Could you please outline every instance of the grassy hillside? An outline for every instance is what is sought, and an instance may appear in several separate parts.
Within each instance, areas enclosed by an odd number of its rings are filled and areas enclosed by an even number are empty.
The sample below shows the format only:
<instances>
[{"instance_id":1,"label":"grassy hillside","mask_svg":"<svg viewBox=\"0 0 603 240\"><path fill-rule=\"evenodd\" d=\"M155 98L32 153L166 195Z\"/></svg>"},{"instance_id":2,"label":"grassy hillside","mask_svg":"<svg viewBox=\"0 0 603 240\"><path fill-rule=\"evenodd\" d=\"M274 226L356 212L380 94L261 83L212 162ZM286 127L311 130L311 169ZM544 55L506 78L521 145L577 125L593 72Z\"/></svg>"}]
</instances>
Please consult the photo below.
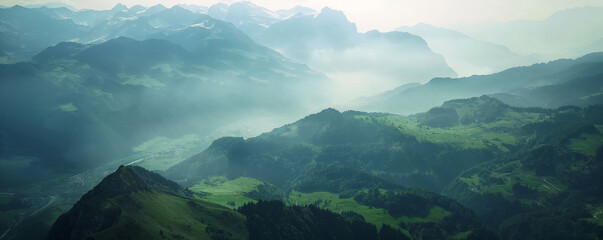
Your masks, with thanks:
<instances>
[{"instance_id":1,"label":"grassy hillside","mask_svg":"<svg viewBox=\"0 0 603 240\"><path fill-rule=\"evenodd\" d=\"M321 164L338 162L362 172L369 173L405 186L417 186L438 192L462 172L502 154L508 153L518 148L528 140L529 136L522 132L521 126L537 122L548 121L554 112L545 110L512 108L492 98L482 97L465 100L450 101L441 107L425 113L408 117L389 114L356 112L352 111L341 113L331 109L325 110L257 137L246 140L231 138L217 141L207 150L166 171L166 175L189 186L206 176L218 174L231 178L244 175L259 178L281 187L293 180L298 173ZM451 112L452 116L447 118L437 111L439 110ZM280 171L265 172L271 167Z\"/></svg>"},{"instance_id":2,"label":"grassy hillside","mask_svg":"<svg viewBox=\"0 0 603 240\"><path fill-rule=\"evenodd\" d=\"M190 197L194 194L176 184L140 167L122 166L89 192L70 210L59 217L48 234L48 239L212 239L247 239L251 240L270 239L409 239L410 233L401 227L407 224L439 222L451 214L439 207L434 207L425 218L400 217L402 224L392 220L393 227L386 223L381 222L377 228L373 223L377 220L365 221L363 216L353 212L340 212L340 214L310 204L288 206L279 201L252 200L259 195L266 192L263 188L268 188L267 184L256 179L240 178L231 181L221 178L214 177L192 188L203 194L223 195L222 200L239 195L250 197L236 212L223 206ZM478 235L474 232L468 231L453 235L459 236L488 237L493 235ZM373 207L362 206L356 202L357 210L370 211ZM381 213L382 217L389 216L384 209L373 208ZM305 201L311 200L311 196L305 196ZM338 194L329 194L333 199ZM292 195L303 194L292 191ZM349 199L350 204L356 200Z\"/></svg>"},{"instance_id":3,"label":"grassy hillside","mask_svg":"<svg viewBox=\"0 0 603 240\"><path fill-rule=\"evenodd\" d=\"M243 217L221 206L202 201L191 199L186 199L157 192L145 193L138 192L126 197L119 197L110 201L109 207L119 207L121 214L118 220L109 227L89 236L100 239L107 239L115 237L133 239L216 239L211 228L226 231L225 236L235 239L245 239L247 235Z\"/></svg>"},{"instance_id":4,"label":"grassy hillside","mask_svg":"<svg viewBox=\"0 0 603 240\"><path fill-rule=\"evenodd\" d=\"M511 107L494 98L483 97L448 101L441 106L424 113L406 117L383 113L344 112L328 109L254 138L225 138L215 141L207 150L184 161L166 171L165 175L188 186L192 186L209 176L223 176L229 179L244 177L256 178L273 184L288 194L290 204L311 203L336 211L355 210L367 220L376 224L400 222L401 217L427 219L431 211L453 220L455 215L444 214L452 211L439 204L422 208L424 212L395 216L385 205L390 197L382 198L374 192L370 199L364 199L371 189L389 189L395 192L405 192L404 188L394 189L387 185L378 184L372 179L364 177L357 181L357 173L404 186L423 188L452 197L470 208L491 228L505 234L517 224L524 224L526 219L538 219L543 218L543 222L532 221L533 229L539 229L552 213L572 222L572 230L584 229L582 237L592 236L599 231L594 213L602 201L598 185L588 183L601 181L598 176L601 166L598 153L602 147L600 127L603 123L600 105L583 108L569 106L553 110L548 109ZM332 165L337 165L350 170L342 182L333 182L334 173L319 175L321 171ZM370 207L386 210L392 218L378 220ZM525 230L525 232L503 236L512 239L528 233L537 235L543 230ZM401 227L413 237L417 229ZM551 234L570 237L579 235L565 235L560 232ZM455 234L462 234L464 228L457 228ZM436 211L440 207L446 212Z\"/></svg>"},{"instance_id":5,"label":"grassy hillside","mask_svg":"<svg viewBox=\"0 0 603 240\"><path fill-rule=\"evenodd\" d=\"M223 177L212 177L201 182L191 187L190 190L196 193L200 193L199 198L207 201L216 203L225 206L234 207L239 207L246 203L253 202L257 202L257 199L255 199L248 197L249 193L260 190L257 188L264 183L260 180L251 178L241 177L230 181Z\"/></svg>"},{"instance_id":6,"label":"grassy hillside","mask_svg":"<svg viewBox=\"0 0 603 240\"><path fill-rule=\"evenodd\" d=\"M71 210L59 217L49 232L48 239L85 238L109 239L113 238L145 239L247 239L248 235L243 216L223 206L192 198L192 193L174 183L164 179L160 176L138 167L122 167L106 178L92 190L85 195Z\"/></svg>"},{"instance_id":7,"label":"grassy hillside","mask_svg":"<svg viewBox=\"0 0 603 240\"><path fill-rule=\"evenodd\" d=\"M331 211L347 217L356 218L375 225L379 230L383 227L395 229L411 239L418 239L432 237L437 238L459 236L466 236L493 238L493 234L487 231L471 211L444 197L423 190L406 188L342 166L332 165L321 170L317 169L299 178L287 191L286 197L276 188L272 192L260 190L267 184L260 180L244 177L229 180L224 177L210 177L191 187L192 191L199 194L198 198L219 204L228 207L238 207L250 203L255 203L277 196L275 192L281 194L281 200L293 206L303 206L310 205ZM455 221L455 226L449 226Z\"/></svg>"}]
</instances>

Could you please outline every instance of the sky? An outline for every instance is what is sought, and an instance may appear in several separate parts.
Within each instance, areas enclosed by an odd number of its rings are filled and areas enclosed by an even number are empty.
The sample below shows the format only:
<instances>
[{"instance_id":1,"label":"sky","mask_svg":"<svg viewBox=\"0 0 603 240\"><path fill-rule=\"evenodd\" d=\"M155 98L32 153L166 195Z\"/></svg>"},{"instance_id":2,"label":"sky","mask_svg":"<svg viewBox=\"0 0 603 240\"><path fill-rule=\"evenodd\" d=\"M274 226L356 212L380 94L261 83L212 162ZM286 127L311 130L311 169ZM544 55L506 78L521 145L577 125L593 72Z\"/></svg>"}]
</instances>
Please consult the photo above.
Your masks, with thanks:
<instances>
[{"instance_id":1,"label":"sky","mask_svg":"<svg viewBox=\"0 0 603 240\"><path fill-rule=\"evenodd\" d=\"M349 20L357 24L358 30L363 32L374 29L382 31L389 31L401 26L411 26L421 22L443 27L451 27L461 25L476 24L488 21L507 21L519 19L539 20L547 17L557 11L569 8L587 6L603 6L603 0L251 0L254 4L274 10L290 8L299 5L320 9L326 6L343 11ZM10 6L17 4L24 5L50 2L61 2L78 8L101 9L108 9L118 3L122 3L130 7L137 4L145 6L151 6L160 3L168 7L181 3L209 6L219 2L231 3L239 0L2 0L2 5Z\"/></svg>"}]
</instances>

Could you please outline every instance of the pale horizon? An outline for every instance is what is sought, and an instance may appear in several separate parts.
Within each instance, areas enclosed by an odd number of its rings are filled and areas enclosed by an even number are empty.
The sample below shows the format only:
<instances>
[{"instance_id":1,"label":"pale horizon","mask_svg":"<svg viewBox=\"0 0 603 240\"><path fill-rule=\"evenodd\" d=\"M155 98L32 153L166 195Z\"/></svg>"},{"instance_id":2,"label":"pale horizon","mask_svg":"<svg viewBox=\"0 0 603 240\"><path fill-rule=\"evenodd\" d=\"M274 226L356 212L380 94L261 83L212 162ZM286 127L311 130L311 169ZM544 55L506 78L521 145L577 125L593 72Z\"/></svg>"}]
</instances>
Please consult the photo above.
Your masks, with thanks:
<instances>
[{"instance_id":1,"label":"pale horizon","mask_svg":"<svg viewBox=\"0 0 603 240\"><path fill-rule=\"evenodd\" d=\"M420 23L424 23L442 27L453 27L478 24L486 22L506 22L516 20L540 20L545 19L556 12L567 9L590 6L595 7L603 7L603 1L595 0L581 0L577 1L561 0L554 0L550 1L540 0L525 1L519 0L502 1L464 0L445 1L431 0L423 1L403 0L399 1L391 0L366 1L354 0L350 1L332 0L321 1L315 0L288 0L284 1L270 0L255 0L248 1L271 10L289 9L296 6L305 6L319 11L325 7L343 11L349 20L357 25L359 31L364 32L376 29L383 32L393 30L401 26L412 26ZM55 3L62 3L78 9L109 9L120 3L130 7L137 5L148 7L160 4L169 7L179 4L190 4L208 7L217 3L225 3L230 4L241 1L230 0L226 1L218 0L196 1L192 0L148 1L126 0L121 1L117 0L85 1L68 0L56 1L22 0L8 0L3 2L3 6L44 4Z\"/></svg>"}]
</instances>

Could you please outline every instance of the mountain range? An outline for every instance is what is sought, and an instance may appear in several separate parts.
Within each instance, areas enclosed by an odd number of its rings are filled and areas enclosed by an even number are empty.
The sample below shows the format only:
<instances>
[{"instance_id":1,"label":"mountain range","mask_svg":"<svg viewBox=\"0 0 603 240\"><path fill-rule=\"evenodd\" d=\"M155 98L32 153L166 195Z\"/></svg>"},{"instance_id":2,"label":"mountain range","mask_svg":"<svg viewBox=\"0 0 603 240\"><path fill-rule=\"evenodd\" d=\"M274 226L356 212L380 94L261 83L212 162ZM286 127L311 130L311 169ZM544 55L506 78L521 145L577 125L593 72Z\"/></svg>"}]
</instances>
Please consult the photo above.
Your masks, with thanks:
<instances>
[{"instance_id":1,"label":"mountain range","mask_svg":"<svg viewBox=\"0 0 603 240\"><path fill-rule=\"evenodd\" d=\"M455 27L469 36L482 40L503 45L516 53L525 55L538 54L542 60L552 60L560 58L574 58L592 52L603 51L597 43L603 36L598 30L603 26L603 21L600 16L603 12L603 7L585 6L584 7L572 8L559 11L542 20L517 20L506 22L487 22L474 25L461 26Z\"/></svg>"},{"instance_id":2,"label":"mountain range","mask_svg":"<svg viewBox=\"0 0 603 240\"><path fill-rule=\"evenodd\" d=\"M220 3L210 6L207 12L213 18L233 23L236 26L251 37L255 37L260 33L273 24L292 17L302 15L315 15L316 11L307 7L297 6L290 9L273 11L246 1L241 2L236 2L232 4Z\"/></svg>"},{"instance_id":3,"label":"mountain range","mask_svg":"<svg viewBox=\"0 0 603 240\"><path fill-rule=\"evenodd\" d=\"M433 26L428 24L421 23L410 27L399 27L396 30L413 34L419 36L425 40L433 51L444 56L448 65L456 71L460 76L483 75L495 73L513 67L533 64L540 61L537 56L524 56L514 53L505 46L475 39L457 31Z\"/></svg>"},{"instance_id":4,"label":"mountain range","mask_svg":"<svg viewBox=\"0 0 603 240\"><path fill-rule=\"evenodd\" d=\"M533 237L548 236L554 239L573 238L588 238L598 235L603 229L594 215L601 204L599 185L585 184L599 181L601 141L601 105L594 105L588 108L566 107L554 110L511 107L493 98L483 97L448 101L441 106L411 117L380 113L344 112L328 109L254 138L223 138L215 141L208 149L172 167L163 173L167 177L195 189L203 179L215 176L223 176L229 179L244 177L257 178L275 185L289 195L289 201L321 196L318 200L332 199L325 192L338 195L340 199L351 197L358 203L371 205L379 203L364 199L367 189L393 189L404 192L404 188L395 185L418 187L450 196L474 210L484 223L506 239L521 239L528 234ZM546 228L555 219L565 219L555 224L568 226L554 231ZM386 208L390 214L395 214L394 203L372 206ZM418 237L416 233L400 224L401 228L410 231L412 237ZM367 220L371 214L358 210ZM521 224L529 224L531 229L520 228ZM324 208L336 207L325 203Z\"/></svg>"},{"instance_id":5,"label":"mountain range","mask_svg":"<svg viewBox=\"0 0 603 240\"><path fill-rule=\"evenodd\" d=\"M384 225L378 230L373 224L365 222L363 218L350 212L348 215L339 215L313 205L295 206L286 206L280 201L261 201L243 205L236 211L202 200L196 199L191 191L142 168L120 166L118 170L108 176L78 201L71 210L60 216L50 230L47 239L117 238L142 239L161 239L170 238L187 239L191 238L202 239L331 239L335 238L356 239L409 239L404 233L388 225ZM461 216L455 216L460 219L469 218L466 222L475 221L458 205L452 204L451 208L460 208L461 212L452 212ZM477 237L483 236L492 237L485 229L479 229L479 221L475 226L466 225L479 230L471 234ZM414 196L419 205L425 205L419 195L407 195ZM427 225L423 228L431 228Z\"/></svg>"},{"instance_id":6,"label":"mountain range","mask_svg":"<svg viewBox=\"0 0 603 240\"><path fill-rule=\"evenodd\" d=\"M118 4L109 10L74 10L65 6L32 8L17 6L0 8L0 239L432 239L597 239L603 236L603 196L600 187L603 157L603 52L590 52L600 45L598 8L588 7L559 12L542 21L522 21L491 25L478 34L421 24L391 32L359 32L342 11L327 8L317 11L303 7L273 11L247 1L206 7L191 4L143 6ZM516 48L515 39L533 39L529 49ZM492 29L509 32L506 36L486 38ZM575 26L560 36L547 29ZM328 107L341 105L341 111Z\"/></svg>"},{"instance_id":7,"label":"mountain range","mask_svg":"<svg viewBox=\"0 0 603 240\"><path fill-rule=\"evenodd\" d=\"M354 23L349 22L343 12L324 7L317 15L297 15L273 24L254 37L257 41L282 53L286 56L306 64L312 68L325 73L337 82L341 92L338 97L347 98L377 93L407 82L424 82L435 77L455 77L456 73L447 64L442 56L431 51L426 42L419 37L408 33L396 32L381 33L375 30L359 34ZM352 84L359 87L355 89L349 88Z\"/></svg>"},{"instance_id":8,"label":"mountain range","mask_svg":"<svg viewBox=\"0 0 603 240\"><path fill-rule=\"evenodd\" d=\"M603 54L599 52L586 55L576 59L562 59L545 63L534 64L530 66L514 67L498 73L487 75L478 75L460 78L434 78L427 83L419 86L415 85L404 85L384 93L367 98L359 99L351 103L347 108L381 112L388 112L402 114L412 114L422 112L439 105L448 99L464 98L486 94L497 98L513 106L555 108L566 105L587 106L593 104L601 104L600 94L601 84L601 65L603 61Z\"/></svg>"},{"instance_id":9,"label":"mountain range","mask_svg":"<svg viewBox=\"0 0 603 240\"><path fill-rule=\"evenodd\" d=\"M310 70L306 66L288 61L277 53L255 44L231 25L216 23L213 30L200 27L193 27L157 36L164 38L140 41L122 37L98 44L60 43L36 55L31 62L0 66L2 91L1 143L6 146L1 161L10 162L15 158L27 157L34 160L24 168L7 166L3 171L3 185L10 185L34 176L42 177L46 174L22 175L23 171L70 169L85 168L114 160L132 152L132 148L158 136L175 138L192 134L209 134L219 128L260 113L265 116L278 112L273 121L280 121L304 112L306 107L313 108L329 101L327 94L314 89L327 89L328 81L324 75Z\"/></svg>"}]
</instances>

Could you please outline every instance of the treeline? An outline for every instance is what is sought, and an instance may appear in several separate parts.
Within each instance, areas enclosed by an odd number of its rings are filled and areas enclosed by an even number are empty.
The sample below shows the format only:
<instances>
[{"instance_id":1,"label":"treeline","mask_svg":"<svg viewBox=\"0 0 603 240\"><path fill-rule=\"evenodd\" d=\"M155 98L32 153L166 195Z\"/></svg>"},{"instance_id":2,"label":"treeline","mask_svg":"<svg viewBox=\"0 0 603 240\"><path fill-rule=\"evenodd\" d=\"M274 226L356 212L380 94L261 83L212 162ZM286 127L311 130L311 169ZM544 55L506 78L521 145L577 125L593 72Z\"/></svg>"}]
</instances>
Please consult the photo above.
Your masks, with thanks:
<instances>
[{"instance_id":1,"label":"treeline","mask_svg":"<svg viewBox=\"0 0 603 240\"><path fill-rule=\"evenodd\" d=\"M294 186L295 190L306 193L325 191L324 192L338 193L342 197L354 197L358 191L365 188L395 190L405 190L405 187L386 181L374 176L356 171L339 164L333 164L329 165L319 165L316 170L309 175L305 176Z\"/></svg>"},{"instance_id":2,"label":"treeline","mask_svg":"<svg viewBox=\"0 0 603 240\"><path fill-rule=\"evenodd\" d=\"M409 218L416 217L426 219L433 207L439 207L450 214L441 219L437 219L407 223L401 222L395 228L408 230L410 236L416 239L444 239L465 232L470 236L479 239L498 239L494 233L486 229L475 214L470 210L452 199L425 190L414 188L406 188L389 182L368 174L356 171L338 164L333 164L328 166L319 166L317 170L300 181L294 188L297 191L309 193L323 191L335 193L339 193L340 198L352 198L359 203L366 206L385 209L387 213L395 218L405 216Z\"/></svg>"},{"instance_id":3,"label":"treeline","mask_svg":"<svg viewBox=\"0 0 603 240\"><path fill-rule=\"evenodd\" d=\"M603 198L603 147L599 141L601 133L597 125L603 124L603 105L595 105L585 108L566 106L549 112L546 120L521 126L519 132L527 141L513 152L500 157L489 163L480 165L465 172L460 176L465 178L474 177L479 179L479 183L474 185L458 180L452 183L445 192L470 208L490 227L498 230L499 236L505 239L600 239L603 234L603 228L594 217ZM590 145L598 146L592 155ZM503 194L496 189L508 189ZM583 142L576 145L575 138Z\"/></svg>"},{"instance_id":4,"label":"treeline","mask_svg":"<svg viewBox=\"0 0 603 240\"><path fill-rule=\"evenodd\" d=\"M407 229L414 238L421 239L445 239L458 233L465 232L469 232L469 239L498 239L495 233L485 228L476 215L470 210L451 199L419 189L409 189L403 192L389 191L383 192L377 189L370 189L366 193L362 192L353 198L358 202L373 207L386 209L391 216L398 217L402 216L427 218L430 213L430 210L436 206L442 208L449 213L440 220L433 222L425 222L419 221L406 223L400 221L400 228Z\"/></svg>"},{"instance_id":5,"label":"treeline","mask_svg":"<svg viewBox=\"0 0 603 240\"><path fill-rule=\"evenodd\" d=\"M389 226L384 225L379 232L376 226L357 218L346 218L341 215L311 205L305 206L287 206L283 203L279 201L265 201L261 200L257 203L248 203L238 209L238 211L247 217L247 226L249 230L249 240L263 240L267 239L276 240L316 240L337 239L360 240L374 239L375 240L404 240L410 238L401 232Z\"/></svg>"}]
</instances>

